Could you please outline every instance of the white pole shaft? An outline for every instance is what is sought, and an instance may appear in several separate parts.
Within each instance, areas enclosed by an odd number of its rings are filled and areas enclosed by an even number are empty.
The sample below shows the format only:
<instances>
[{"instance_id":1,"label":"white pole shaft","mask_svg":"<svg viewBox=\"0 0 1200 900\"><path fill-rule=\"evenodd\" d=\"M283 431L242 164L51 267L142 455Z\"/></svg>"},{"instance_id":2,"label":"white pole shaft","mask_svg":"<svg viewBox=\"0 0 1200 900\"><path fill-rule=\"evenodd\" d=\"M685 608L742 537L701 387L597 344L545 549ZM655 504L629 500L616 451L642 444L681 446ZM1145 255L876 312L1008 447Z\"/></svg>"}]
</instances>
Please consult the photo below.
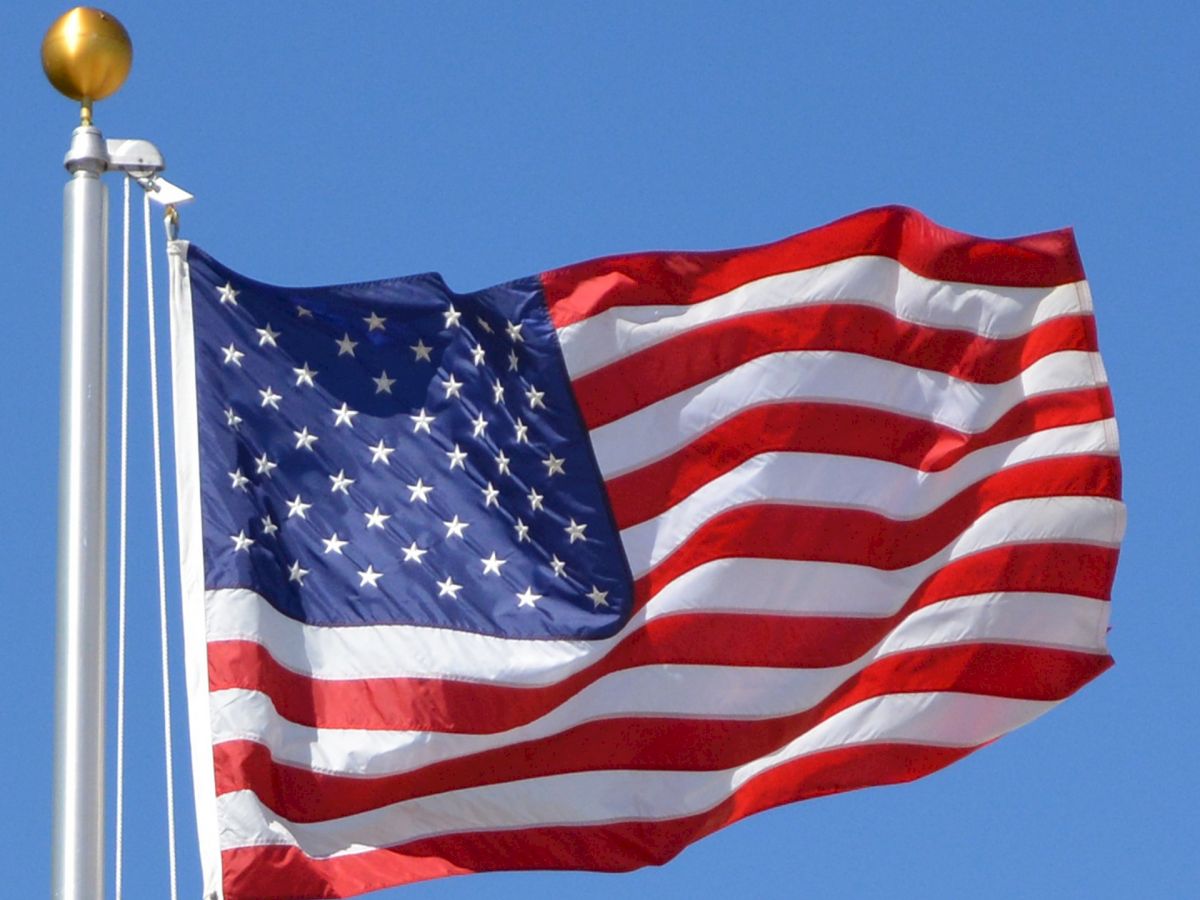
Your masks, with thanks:
<instances>
[{"instance_id":1,"label":"white pole shaft","mask_svg":"<svg viewBox=\"0 0 1200 900\"><path fill-rule=\"evenodd\" d=\"M94 127L77 128L65 163L72 176L64 191L63 317L57 594L56 711L52 896L58 900L94 900L104 894L104 784L106 591L105 534L107 251L107 192L101 178L108 162L103 139Z\"/></svg>"}]
</instances>

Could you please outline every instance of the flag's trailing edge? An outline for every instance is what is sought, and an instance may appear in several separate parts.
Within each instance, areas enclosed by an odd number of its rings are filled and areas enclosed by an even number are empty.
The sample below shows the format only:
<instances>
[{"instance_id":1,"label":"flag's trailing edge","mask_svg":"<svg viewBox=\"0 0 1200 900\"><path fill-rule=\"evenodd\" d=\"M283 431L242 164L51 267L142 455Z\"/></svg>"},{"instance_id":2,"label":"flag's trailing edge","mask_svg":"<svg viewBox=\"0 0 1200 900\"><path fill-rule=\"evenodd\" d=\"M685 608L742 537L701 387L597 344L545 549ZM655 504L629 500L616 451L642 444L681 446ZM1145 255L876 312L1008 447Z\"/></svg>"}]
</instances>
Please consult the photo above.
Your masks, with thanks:
<instances>
[{"instance_id":1,"label":"flag's trailing edge","mask_svg":"<svg viewBox=\"0 0 1200 900\"><path fill-rule=\"evenodd\" d=\"M436 876L499 869L568 868L619 871L667 861L689 843L759 809L823 794L919 778L1045 712L1112 664L1105 645L1109 595L1124 525L1116 428L1081 263L1069 231L998 242L947 231L911 210L884 207L764 247L720 253L651 253L596 260L476 293L455 294L435 275L318 289L281 289L246 279L182 242L171 245L177 464L192 748L206 890L227 899L337 897Z\"/></svg>"}]
</instances>

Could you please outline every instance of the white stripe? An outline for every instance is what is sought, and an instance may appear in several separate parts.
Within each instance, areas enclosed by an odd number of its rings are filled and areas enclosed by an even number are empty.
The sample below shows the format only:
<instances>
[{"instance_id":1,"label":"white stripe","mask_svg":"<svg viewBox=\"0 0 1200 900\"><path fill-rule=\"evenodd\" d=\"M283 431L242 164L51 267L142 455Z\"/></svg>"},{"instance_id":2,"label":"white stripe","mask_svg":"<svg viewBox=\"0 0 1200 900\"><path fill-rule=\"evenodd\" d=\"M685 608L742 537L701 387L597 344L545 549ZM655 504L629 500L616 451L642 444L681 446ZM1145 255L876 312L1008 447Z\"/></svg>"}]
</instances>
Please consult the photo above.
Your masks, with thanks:
<instances>
[{"instance_id":1,"label":"white stripe","mask_svg":"<svg viewBox=\"0 0 1200 900\"><path fill-rule=\"evenodd\" d=\"M205 605L195 362L190 273L187 260L188 242L174 241L168 244L170 283L170 317L177 511L178 517L186 682L193 788L204 895L219 900L222 896L215 776L212 765L205 613Z\"/></svg>"},{"instance_id":2,"label":"white stripe","mask_svg":"<svg viewBox=\"0 0 1200 900\"><path fill-rule=\"evenodd\" d=\"M709 429L749 407L783 400L842 403L907 415L969 433L983 432L1014 406L1031 396L1103 384L1098 354L1067 350L1041 358L1011 380L996 384L981 384L868 356L836 351L786 351L751 360L707 381L656 402L589 432L601 472L606 480L676 452Z\"/></svg>"},{"instance_id":3,"label":"white stripe","mask_svg":"<svg viewBox=\"0 0 1200 900\"><path fill-rule=\"evenodd\" d=\"M738 602L741 598L752 597L755 611L771 614L858 616L888 616L894 614L926 579L948 563L996 547L1053 540L1116 547L1124 531L1125 508L1119 502L1097 498L1049 498L1049 502L1037 499L1002 505L983 515L953 543L928 559L907 568L891 570L828 562L736 558L712 560L688 571L661 589L648 606L680 612L694 610L738 612L751 604Z\"/></svg>"},{"instance_id":4,"label":"white stripe","mask_svg":"<svg viewBox=\"0 0 1200 900\"><path fill-rule=\"evenodd\" d=\"M932 604L914 612L899 623L872 653L879 658L904 651L977 642L1016 644L1024 646L1096 653L1105 652L1110 610L1109 602L1065 594L1029 592L995 592L952 598Z\"/></svg>"},{"instance_id":5,"label":"white stripe","mask_svg":"<svg viewBox=\"0 0 1200 900\"><path fill-rule=\"evenodd\" d=\"M524 726L493 734L474 734L348 729L318 729L293 723L280 716L265 693L236 689L215 692L212 699L214 741L251 740L268 747L276 761L318 771L357 776L378 776L413 771L431 763L552 736L587 722L626 716L648 716L753 720L789 715L812 708L851 677L882 657L909 650L970 643L1006 643L1104 653L1109 603L1062 594L1012 592L984 594L945 600L912 613L860 659L841 666L811 669L682 665L655 665L611 673L583 689L544 716Z\"/></svg>"},{"instance_id":6,"label":"white stripe","mask_svg":"<svg viewBox=\"0 0 1200 900\"><path fill-rule=\"evenodd\" d=\"M301 824L284 821L262 805L251 791L238 791L219 797L223 849L272 843L297 846L312 858L330 858L447 834L551 825L576 825L663 820L701 813L716 806L753 778L784 763L830 748L896 742L963 748L979 746L1041 715L1055 703L948 693L913 693L872 698L834 715L772 754L735 768L712 772L664 771L604 771L565 774L483 786L416 798L340 819Z\"/></svg>"},{"instance_id":7,"label":"white stripe","mask_svg":"<svg viewBox=\"0 0 1200 900\"><path fill-rule=\"evenodd\" d=\"M712 299L694 304L616 307L557 331L571 378L577 378L629 354L698 327L752 313L818 304L841 303L880 309L905 322L966 331L994 339L1021 336L1043 321L1065 315L1087 313L1091 311L1076 283L1049 288L994 287L937 281L921 277L890 258L862 256L814 268L765 277L745 284Z\"/></svg>"},{"instance_id":8,"label":"white stripe","mask_svg":"<svg viewBox=\"0 0 1200 900\"><path fill-rule=\"evenodd\" d=\"M666 587L613 638L593 642L507 639L437 628L400 625L337 627L304 625L279 613L257 594L241 588L210 591L207 595L208 641L245 640L262 644L283 667L324 680L403 677L486 681L493 684L548 685L595 663L623 638L651 618L689 610L814 613L835 604L839 615L886 615L899 608L919 583L950 561L992 546L1061 540L1116 547L1124 528L1124 504L1099 497L1055 497L1013 501L988 510L954 541L931 558L906 569L887 572L866 571L856 566L761 560L721 560L693 570Z\"/></svg>"},{"instance_id":9,"label":"white stripe","mask_svg":"<svg viewBox=\"0 0 1200 900\"><path fill-rule=\"evenodd\" d=\"M1116 454L1118 448L1109 446L1109 420L1043 430L1015 440L979 449L941 472L923 472L884 460L813 453L774 452L758 455L703 486L663 514L623 530L620 535L634 578L642 576L674 551L711 518L727 510L756 503L797 504L865 510L898 521L912 520L930 513L973 484L994 473L1035 460L1083 454Z\"/></svg>"}]
</instances>

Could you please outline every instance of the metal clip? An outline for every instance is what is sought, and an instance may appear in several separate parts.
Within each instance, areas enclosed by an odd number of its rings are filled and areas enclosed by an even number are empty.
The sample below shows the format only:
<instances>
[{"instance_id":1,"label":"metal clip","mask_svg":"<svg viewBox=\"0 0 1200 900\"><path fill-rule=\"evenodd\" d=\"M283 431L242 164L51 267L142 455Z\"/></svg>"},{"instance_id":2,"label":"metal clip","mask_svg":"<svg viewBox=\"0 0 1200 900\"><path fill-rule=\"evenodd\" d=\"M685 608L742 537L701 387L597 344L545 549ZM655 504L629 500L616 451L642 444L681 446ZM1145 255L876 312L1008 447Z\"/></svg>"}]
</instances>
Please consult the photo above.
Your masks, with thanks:
<instances>
[{"instance_id":1,"label":"metal clip","mask_svg":"<svg viewBox=\"0 0 1200 900\"><path fill-rule=\"evenodd\" d=\"M173 203L165 207L164 218L164 225L166 232L168 241L174 241L178 239L179 223L179 217L177 209Z\"/></svg>"}]
</instances>

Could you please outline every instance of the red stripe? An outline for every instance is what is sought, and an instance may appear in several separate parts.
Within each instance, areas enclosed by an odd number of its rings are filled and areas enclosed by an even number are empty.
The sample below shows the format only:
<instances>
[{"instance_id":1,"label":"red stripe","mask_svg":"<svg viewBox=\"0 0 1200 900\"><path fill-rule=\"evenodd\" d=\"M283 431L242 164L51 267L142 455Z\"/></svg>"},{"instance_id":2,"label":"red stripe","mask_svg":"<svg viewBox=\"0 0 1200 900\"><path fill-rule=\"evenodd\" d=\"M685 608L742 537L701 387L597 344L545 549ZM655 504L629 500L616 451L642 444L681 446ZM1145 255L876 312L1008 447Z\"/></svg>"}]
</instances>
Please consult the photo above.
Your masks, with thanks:
<instances>
[{"instance_id":1,"label":"red stripe","mask_svg":"<svg viewBox=\"0 0 1200 900\"><path fill-rule=\"evenodd\" d=\"M1024 591L1073 594L1101 599L1108 597L1117 559L1116 550L1085 545L1065 544L1022 544L991 549L951 562L920 585L894 616L874 618L800 617L721 614L680 614L653 620L627 637L593 665L548 686L526 687L430 678L314 679L282 667L262 645L247 641L221 641L208 644L210 690L239 688L266 693L281 716L298 724L324 728L405 729L469 733L495 733L532 722L608 673L641 666L663 664L797 666L840 665L859 657L913 611L947 598L991 591Z\"/></svg>"},{"instance_id":2,"label":"red stripe","mask_svg":"<svg viewBox=\"0 0 1200 900\"><path fill-rule=\"evenodd\" d=\"M218 795L249 788L277 815L294 822L314 822L351 815L411 798L495 783L579 772L622 769L705 771L731 769L772 753L835 714L865 700L889 694L946 691L1052 702L1064 699L1111 665L1110 657L1064 650L1018 646L974 645L915 650L883 658L842 683L812 709L789 715L751 721L683 718L619 717L587 722L554 735L431 764L411 772L375 777L338 776L273 761L268 747L246 740L224 742L214 748Z\"/></svg>"},{"instance_id":3,"label":"red stripe","mask_svg":"<svg viewBox=\"0 0 1200 900\"><path fill-rule=\"evenodd\" d=\"M1012 500L1064 496L1120 497L1120 466L1115 456L1083 455L1030 461L993 474L960 492L934 511L913 520L895 520L871 511L766 503L737 507L714 515L693 532L684 543L634 583L635 611L674 579L705 562L726 558L799 559L866 566L886 570L904 569L934 555L989 510Z\"/></svg>"},{"instance_id":4,"label":"red stripe","mask_svg":"<svg viewBox=\"0 0 1200 900\"><path fill-rule=\"evenodd\" d=\"M1091 316L1065 316L1045 322L1024 335L1006 339L988 338L968 332L934 328L902 321L879 309L841 304L777 310L741 316L699 327L627 356L572 382L587 428L598 428L665 398L705 382L754 359L774 353L792 351L837 351L859 354L982 384L998 384L1014 378L1030 365L1052 353L1067 350L1096 351L1095 325Z\"/></svg>"},{"instance_id":5,"label":"red stripe","mask_svg":"<svg viewBox=\"0 0 1200 900\"><path fill-rule=\"evenodd\" d=\"M779 451L822 453L878 459L929 472L944 471L972 452L1050 428L1097 421L1114 415L1108 388L1089 388L1031 397L1007 412L987 430L973 435L925 420L859 406L818 403L776 403L750 408L719 424L672 455L605 482L618 527L624 529L661 514L709 482L760 454Z\"/></svg>"},{"instance_id":6,"label":"red stripe","mask_svg":"<svg viewBox=\"0 0 1200 900\"><path fill-rule=\"evenodd\" d=\"M878 785L910 782L964 757L977 748L949 748L902 744L878 744L839 748L790 761L754 777L719 805L700 814L668 820L575 826L568 825L444 835L399 846L326 859L312 859L296 848L274 845L221 851L226 900L300 900L337 897L453 874L481 871L585 868L596 871L626 871L667 862L689 844L751 814L791 802Z\"/></svg>"},{"instance_id":7,"label":"red stripe","mask_svg":"<svg viewBox=\"0 0 1200 900\"><path fill-rule=\"evenodd\" d=\"M656 252L613 256L543 273L541 279L552 321L558 329L618 306L691 304L716 297L750 281L864 255L884 256L898 261L908 269L929 279L998 286L1047 287L1083 280L1085 273L1070 229L1005 240L983 239L943 228L913 209L893 206L867 210L804 233L758 247L712 252Z\"/></svg>"}]
</instances>

